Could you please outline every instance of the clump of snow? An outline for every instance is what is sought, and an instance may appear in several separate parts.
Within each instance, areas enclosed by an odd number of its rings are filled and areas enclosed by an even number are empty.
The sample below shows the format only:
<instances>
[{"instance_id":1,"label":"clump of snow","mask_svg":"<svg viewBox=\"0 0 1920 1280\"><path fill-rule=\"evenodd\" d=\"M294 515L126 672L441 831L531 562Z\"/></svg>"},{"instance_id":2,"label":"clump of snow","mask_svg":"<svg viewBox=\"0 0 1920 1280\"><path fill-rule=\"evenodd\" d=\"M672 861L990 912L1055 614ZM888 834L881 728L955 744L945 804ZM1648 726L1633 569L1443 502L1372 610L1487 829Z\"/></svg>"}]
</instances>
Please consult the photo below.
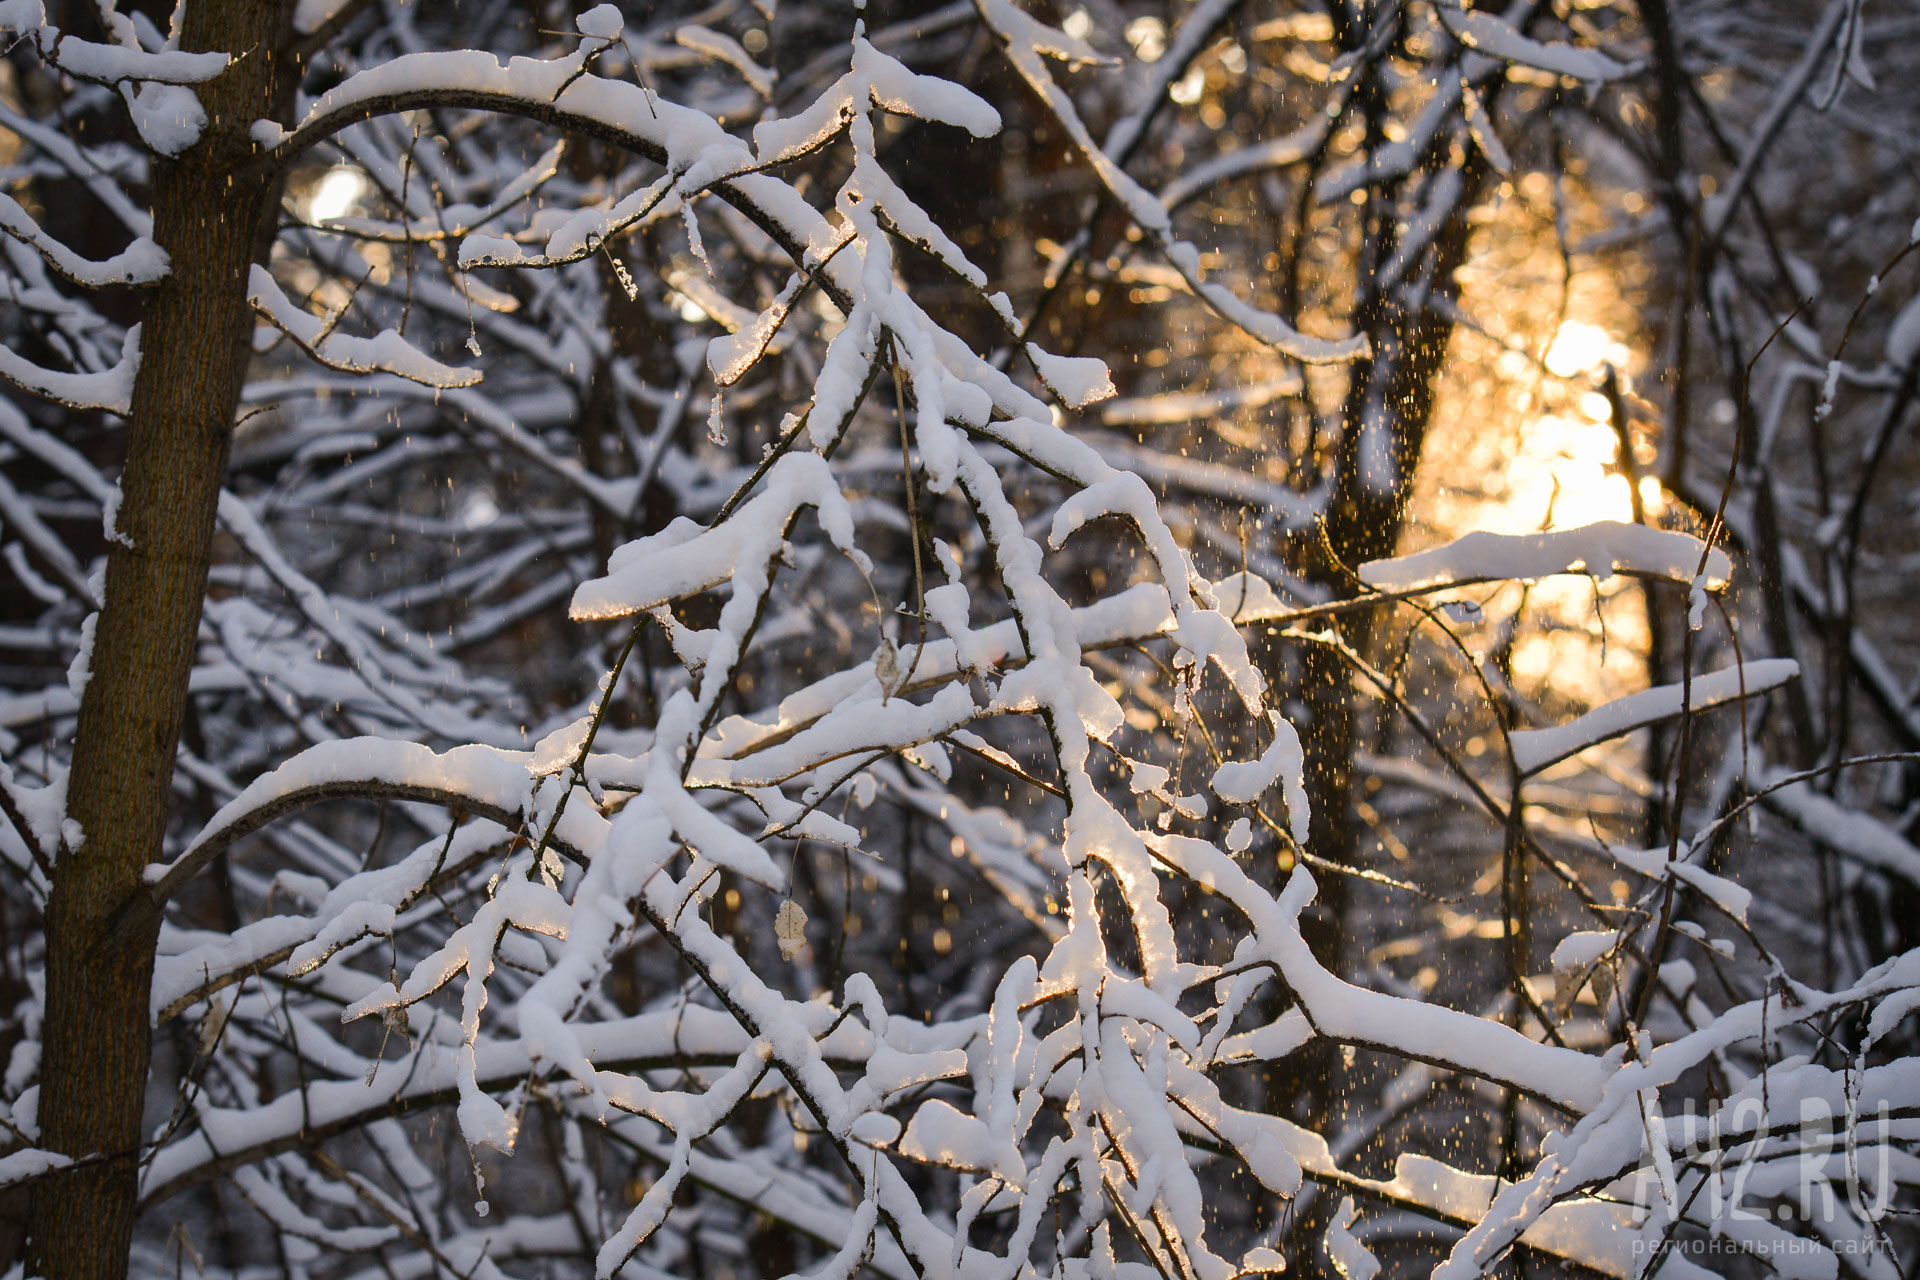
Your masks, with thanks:
<instances>
[{"instance_id":1,"label":"clump of snow","mask_svg":"<svg viewBox=\"0 0 1920 1280\"><path fill-rule=\"evenodd\" d=\"M55 270L83 285L95 287L111 284L148 284L163 279L169 267L169 256L155 242L144 236L138 237L123 250L110 258L96 262L85 259L48 233L11 197L0 192L0 230L37 250Z\"/></svg>"},{"instance_id":2,"label":"clump of snow","mask_svg":"<svg viewBox=\"0 0 1920 1280\"><path fill-rule=\"evenodd\" d=\"M1603 930L1571 932L1557 944L1551 954L1550 965L1558 973L1575 973L1590 967L1614 949L1620 941L1618 932Z\"/></svg>"},{"instance_id":3,"label":"clump of snow","mask_svg":"<svg viewBox=\"0 0 1920 1280\"><path fill-rule=\"evenodd\" d=\"M1027 343L1027 353L1046 385L1053 389L1069 407L1079 409L1114 396L1115 392L1107 367L1103 361L1093 357L1065 357L1049 354L1033 343Z\"/></svg>"},{"instance_id":4,"label":"clump of snow","mask_svg":"<svg viewBox=\"0 0 1920 1280\"><path fill-rule=\"evenodd\" d=\"M0 345L0 377L45 398L75 409L101 409L124 416L129 410L134 379L140 361L139 338L140 325L129 326L123 342L121 360L110 369L77 373L46 369L33 364L6 345Z\"/></svg>"},{"instance_id":5,"label":"clump of snow","mask_svg":"<svg viewBox=\"0 0 1920 1280\"><path fill-rule=\"evenodd\" d=\"M102 501L102 523L104 536L108 542L117 544L131 550L135 548L132 538L117 527L117 518L123 494L120 484L112 484L107 490ZM102 598L100 591L95 591L95 599Z\"/></svg>"},{"instance_id":6,"label":"clump of snow","mask_svg":"<svg viewBox=\"0 0 1920 1280\"><path fill-rule=\"evenodd\" d=\"M579 15L575 20L577 30L584 36L611 41L620 40L624 30L624 19L618 7L610 3L603 3Z\"/></svg>"},{"instance_id":7,"label":"clump of snow","mask_svg":"<svg viewBox=\"0 0 1920 1280\"><path fill-rule=\"evenodd\" d=\"M1380 1262L1350 1231L1359 1215L1351 1195L1344 1197L1325 1233L1325 1240L1328 1256L1344 1280L1373 1280L1381 1268Z\"/></svg>"},{"instance_id":8,"label":"clump of snow","mask_svg":"<svg viewBox=\"0 0 1920 1280\"><path fill-rule=\"evenodd\" d=\"M68 686L77 702L83 698L90 679L92 654L99 615L98 610L89 613L82 622L77 650L66 672Z\"/></svg>"},{"instance_id":9,"label":"clump of snow","mask_svg":"<svg viewBox=\"0 0 1920 1280\"><path fill-rule=\"evenodd\" d=\"M196 94L190 89L180 85L148 83L127 95L129 114L143 142L160 154L168 156L178 155L197 143L207 124L205 110Z\"/></svg>"},{"instance_id":10,"label":"clump of snow","mask_svg":"<svg viewBox=\"0 0 1920 1280\"><path fill-rule=\"evenodd\" d=\"M69 849L78 847L78 840L67 840L69 822L66 811L69 776L65 770L57 769L46 785L38 788L20 786L8 776L0 778L0 782L7 786L13 802L27 820L32 837L44 855L51 857L60 849L64 840Z\"/></svg>"},{"instance_id":11,"label":"clump of snow","mask_svg":"<svg viewBox=\"0 0 1920 1280\"><path fill-rule=\"evenodd\" d=\"M1278 711L1268 713L1268 720L1273 732L1272 742L1256 761L1229 761L1216 768L1211 785L1216 795L1229 804L1256 805L1263 794L1277 782L1282 783L1290 832L1297 843L1306 844L1310 822L1309 802L1304 784L1304 752L1297 731Z\"/></svg>"},{"instance_id":12,"label":"clump of snow","mask_svg":"<svg viewBox=\"0 0 1920 1280\"><path fill-rule=\"evenodd\" d=\"M1888 363L1902 369L1911 365L1920 351L1920 294L1916 294L1902 306L1888 330L1885 342L1885 356Z\"/></svg>"}]
</instances>

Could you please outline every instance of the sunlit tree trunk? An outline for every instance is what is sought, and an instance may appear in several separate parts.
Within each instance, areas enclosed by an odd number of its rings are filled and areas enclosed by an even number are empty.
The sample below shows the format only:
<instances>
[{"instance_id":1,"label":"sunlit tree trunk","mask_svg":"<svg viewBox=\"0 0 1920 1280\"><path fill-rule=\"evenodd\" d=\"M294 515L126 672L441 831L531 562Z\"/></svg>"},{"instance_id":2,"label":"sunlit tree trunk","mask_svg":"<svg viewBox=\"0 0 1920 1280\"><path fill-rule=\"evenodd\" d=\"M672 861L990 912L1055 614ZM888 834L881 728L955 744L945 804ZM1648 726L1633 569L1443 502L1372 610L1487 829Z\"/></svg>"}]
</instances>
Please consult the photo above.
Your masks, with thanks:
<instances>
[{"instance_id":1,"label":"sunlit tree trunk","mask_svg":"<svg viewBox=\"0 0 1920 1280\"><path fill-rule=\"evenodd\" d=\"M185 7L183 48L232 52L229 69L199 91L208 121L200 142L176 158L155 161L152 236L170 255L171 272L148 297L129 421L121 503L75 742L67 811L75 824L59 854L47 915L47 989L39 1113L43 1146L79 1159L76 1168L46 1180L32 1197L28 1272L55 1280L125 1276L136 1210L137 1166L150 1053L149 993L159 915L142 887L142 868L161 858L172 780L232 423L247 363L251 329L246 280L276 209L279 179L258 157L247 127L276 105L286 5L265 0L208 0Z\"/></svg>"},{"instance_id":2,"label":"sunlit tree trunk","mask_svg":"<svg viewBox=\"0 0 1920 1280\"><path fill-rule=\"evenodd\" d=\"M1301 549L1308 573L1342 596L1353 593L1352 572L1365 561L1393 555L1398 545L1453 323L1438 307L1411 314L1392 297L1364 298L1355 321L1372 338L1373 355L1352 368L1331 498L1313 544ZM1301 649L1296 688L1304 710L1305 785L1311 808L1308 848L1317 856L1348 865L1357 862L1357 838L1353 823L1356 737L1355 674L1348 661L1330 646L1308 645ZM1267 1079L1266 1106L1276 1114L1292 1114L1313 1125L1323 1124L1331 1107L1340 1056L1329 1045L1305 1051ZM1349 895L1345 877L1319 873L1317 904L1302 921L1302 935L1325 965L1337 972L1343 968ZM1457 214L1436 237L1429 295L1454 296L1453 274L1464 260L1471 229L1464 216L1474 201L1463 197ZM1375 610L1342 614L1332 623L1347 643L1363 655L1370 655L1378 622ZM1281 680L1281 642L1264 647L1263 657L1270 681ZM1391 255L1392 245L1381 240L1371 252L1376 263ZM1468 173L1468 192L1481 180L1476 165ZM1365 441L1368 430L1384 433L1378 441Z\"/></svg>"}]
</instances>

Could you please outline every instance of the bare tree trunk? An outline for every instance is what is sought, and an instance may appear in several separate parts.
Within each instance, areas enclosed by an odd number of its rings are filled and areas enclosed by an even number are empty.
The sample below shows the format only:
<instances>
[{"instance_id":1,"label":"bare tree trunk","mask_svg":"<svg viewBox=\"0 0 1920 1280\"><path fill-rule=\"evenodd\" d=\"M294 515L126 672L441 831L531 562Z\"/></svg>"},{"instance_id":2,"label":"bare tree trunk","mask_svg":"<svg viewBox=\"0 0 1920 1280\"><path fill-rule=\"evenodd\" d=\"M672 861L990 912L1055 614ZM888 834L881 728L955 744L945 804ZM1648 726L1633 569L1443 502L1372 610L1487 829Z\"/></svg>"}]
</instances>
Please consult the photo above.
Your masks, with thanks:
<instances>
[{"instance_id":1,"label":"bare tree trunk","mask_svg":"<svg viewBox=\"0 0 1920 1280\"><path fill-rule=\"evenodd\" d=\"M116 543L110 549L105 592L76 732L67 811L80 830L60 850L47 915L47 993L39 1114L44 1146L84 1161L36 1188L31 1209L28 1272L55 1280L125 1276L137 1202L137 1162L150 1057L150 985L159 916L141 884L143 867L162 857L171 786L233 418L246 368L251 328L246 279L277 205L279 181L273 167L260 162L246 128L275 107L285 5L268 0L204 0L185 7L184 48L232 52L230 69L200 91L208 123L200 142L177 158L155 162L153 238L170 254L171 274L151 292L143 317L142 356L133 391Z\"/></svg>"},{"instance_id":2,"label":"bare tree trunk","mask_svg":"<svg viewBox=\"0 0 1920 1280\"><path fill-rule=\"evenodd\" d=\"M1354 589L1349 575L1366 561L1391 556L1397 548L1435 397L1436 384L1454 324L1438 306L1411 315L1397 301L1378 299L1360 317L1375 346L1373 356L1354 365L1333 491L1320 533L1337 564L1326 564L1322 548L1307 548L1311 572L1343 596ZM1356 844L1351 818L1354 740L1353 671L1335 651L1315 645L1305 650L1301 695L1307 708L1305 781L1313 813L1309 847L1320 856L1343 862L1353 862ZM1472 228L1458 215L1438 234L1431 277L1433 294L1453 298L1452 274L1464 260ZM1370 655L1377 621L1371 609L1343 615L1334 623L1348 642L1363 655ZM1339 877L1324 877L1320 889L1333 919L1341 913L1345 886ZM1323 962L1338 968L1338 934L1323 939ZM1361 439L1366 430L1386 433L1386 439L1371 447ZM1374 466L1364 456L1369 447L1376 449ZM1476 167L1468 179L1476 187L1481 178ZM1375 474L1378 461L1387 463L1386 473ZM1460 200L1462 216L1472 201Z\"/></svg>"},{"instance_id":3,"label":"bare tree trunk","mask_svg":"<svg viewBox=\"0 0 1920 1280\"><path fill-rule=\"evenodd\" d=\"M1353 366L1332 496L1320 531L1325 546L1299 549L1312 574L1344 596L1354 587L1347 575L1367 560L1392 556L1397 546L1435 397L1435 382L1452 335L1452 321L1435 306L1412 315L1392 298L1373 297L1356 314L1356 327L1370 334L1374 354ZM1358 863L1353 811L1356 716L1353 669L1332 648L1309 644L1302 653L1297 692L1304 706L1305 785L1310 805L1309 851L1348 866ZM1337 1048L1323 1041L1289 1058L1286 1069L1271 1071L1266 1082L1266 1110L1322 1128L1336 1105L1336 1089L1345 1074ZM1321 962L1336 973L1343 971L1350 886L1343 875L1319 875L1317 903L1302 920L1302 935ZM1438 235L1430 277L1434 291L1451 298L1453 273L1464 259L1471 230L1463 216L1453 218ZM1362 655L1370 655L1378 622L1373 609L1344 614L1334 622L1345 640ZM1386 433L1374 457L1389 464L1384 475L1369 470L1361 437L1369 422L1372 430ZM1262 655L1271 683L1282 675L1278 648L1270 647ZM1376 256L1383 262L1392 249L1383 245ZM1476 167L1468 179L1476 186L1481 178ZM1306 1229L1317 1233L1319 1218Z\"/></svg>"}]
</instances>

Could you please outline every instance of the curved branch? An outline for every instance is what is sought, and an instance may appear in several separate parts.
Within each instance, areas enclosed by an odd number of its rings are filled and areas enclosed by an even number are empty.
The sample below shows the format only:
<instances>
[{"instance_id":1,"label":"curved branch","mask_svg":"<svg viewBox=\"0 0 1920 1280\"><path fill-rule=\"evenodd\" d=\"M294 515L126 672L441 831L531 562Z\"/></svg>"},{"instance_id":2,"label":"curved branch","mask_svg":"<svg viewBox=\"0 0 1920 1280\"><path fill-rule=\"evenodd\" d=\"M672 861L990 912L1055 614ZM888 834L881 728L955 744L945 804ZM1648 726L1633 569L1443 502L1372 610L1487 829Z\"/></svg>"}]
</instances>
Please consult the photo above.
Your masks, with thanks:
<instances>
[{"instance_id":1,"label":"curved branch","mask_svg":"<svg viewBox=\"0 0 1920 1280\"><path fill-rule=\"evenodd\" d=\"M706 186L758 227L798 263L802 261L816 230L830 231L821 215L785 183L755 172L761 166L749 147L704 113L672 103L637 85L589 76L569 80L574 58L545 62L519 58L503 68L490 54L470 52L411 54L352 78L324 96L295 131L283 132L268 156L282 165L350 126L383 115L430 109L480 110L521 118L578 133L674 170L676 156L715 165L730 150L737 163ZM852 307L853 291L834 269L822 270L820 282L843 312Z\"/></svg>"}]
</instances>

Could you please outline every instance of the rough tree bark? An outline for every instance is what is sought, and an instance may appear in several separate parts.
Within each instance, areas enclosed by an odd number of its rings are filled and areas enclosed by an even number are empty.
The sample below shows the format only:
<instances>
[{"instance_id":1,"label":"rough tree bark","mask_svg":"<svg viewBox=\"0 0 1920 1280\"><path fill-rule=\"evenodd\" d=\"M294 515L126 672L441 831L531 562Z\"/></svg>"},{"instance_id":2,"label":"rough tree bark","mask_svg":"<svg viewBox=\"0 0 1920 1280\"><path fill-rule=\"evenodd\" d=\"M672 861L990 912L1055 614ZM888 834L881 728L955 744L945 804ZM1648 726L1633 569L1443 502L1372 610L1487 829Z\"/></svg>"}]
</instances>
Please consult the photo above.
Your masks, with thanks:
<instances>
[{"instance_id":1,"label":"rough tree bark","mask_svg":"<svg viewBox=\"0 0 1920 1280\"><path fill-rule=\"evenodd\" d=\"M232 52L229 69L198 91L208 122L199 143L175 158L156 160L153 185L154 238L170 255L171 272L148 296L142 318L141 361L132 393L117 540L110 550L104 596L76 732L67 811L80 830L60 850L47 912L47 990L39 1114L43 1145L80 1162L36 1187L30 1211L28 1273L59 1280L125 1277L137 1202L137 1166L150 1053L149 992L159 917L142 884L142 869L161 856L173 773L233 418L247 364L251 324L246 281L277 208L280 179L247 136L248 125L271 112L287 86L280 50L288 27L285 0L203 0L184 7L182 48Z\"/></svg>"}]
</instances>

